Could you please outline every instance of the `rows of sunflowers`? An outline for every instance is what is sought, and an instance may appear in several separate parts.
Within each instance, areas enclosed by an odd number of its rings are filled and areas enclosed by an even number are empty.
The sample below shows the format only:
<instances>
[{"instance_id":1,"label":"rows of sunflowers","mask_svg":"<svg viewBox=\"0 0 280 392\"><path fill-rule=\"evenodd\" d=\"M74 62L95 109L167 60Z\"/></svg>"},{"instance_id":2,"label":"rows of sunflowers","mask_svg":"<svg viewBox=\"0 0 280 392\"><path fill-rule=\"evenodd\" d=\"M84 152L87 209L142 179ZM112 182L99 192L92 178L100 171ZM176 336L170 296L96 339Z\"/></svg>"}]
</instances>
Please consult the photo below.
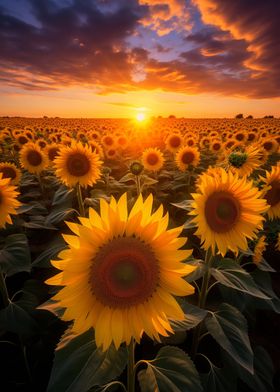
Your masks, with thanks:
<instances>
[{"instance_id":1,"label":"rows of sunflowers","mask_svg":"<svg viewBox=\"0 0 280 392\"><path fill-rule=\"evenodd\" d=\"M63 392L112 391L173 392L274 391L279 387L280 355L276 331L279 326L280 301L277 295L276 281L279 277L280 233L280 120L213 120L155 119L145 124L137 124L130 120L86 120L1 118L0 123L0 349L6 364L2 366L1 383L4 391L34 391ZM263 319L270 326L262 333L256 332Z\"/></svg>"}]
</instances>

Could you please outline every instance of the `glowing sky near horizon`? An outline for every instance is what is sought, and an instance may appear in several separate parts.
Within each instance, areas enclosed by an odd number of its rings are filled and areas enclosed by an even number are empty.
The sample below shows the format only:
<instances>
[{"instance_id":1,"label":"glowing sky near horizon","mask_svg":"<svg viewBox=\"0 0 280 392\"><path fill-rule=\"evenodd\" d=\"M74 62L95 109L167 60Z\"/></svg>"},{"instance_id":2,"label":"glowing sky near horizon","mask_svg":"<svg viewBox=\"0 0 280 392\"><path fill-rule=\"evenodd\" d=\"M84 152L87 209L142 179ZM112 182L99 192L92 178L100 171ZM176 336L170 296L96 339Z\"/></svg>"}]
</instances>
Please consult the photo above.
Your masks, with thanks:
<instances>
[{"instance_id":1,"label":"glowing sky near horizon","mask_svg":"<svg viewBox=\"0 0 280 392\"><path fill-rule=\"evenodd\" d=\"M0 0L0 34L1 44L0 69L0 115L80 117L135 117L139 108L144 107L146 117L159 115L166 116L173 114L179 117L232 117L238 113L260 117L269 114L280 117L280 58L279 54L280 40L280 2L272 0L254 0L253 7L251 0L118 0Z\"/></svg>"}]
</instances>

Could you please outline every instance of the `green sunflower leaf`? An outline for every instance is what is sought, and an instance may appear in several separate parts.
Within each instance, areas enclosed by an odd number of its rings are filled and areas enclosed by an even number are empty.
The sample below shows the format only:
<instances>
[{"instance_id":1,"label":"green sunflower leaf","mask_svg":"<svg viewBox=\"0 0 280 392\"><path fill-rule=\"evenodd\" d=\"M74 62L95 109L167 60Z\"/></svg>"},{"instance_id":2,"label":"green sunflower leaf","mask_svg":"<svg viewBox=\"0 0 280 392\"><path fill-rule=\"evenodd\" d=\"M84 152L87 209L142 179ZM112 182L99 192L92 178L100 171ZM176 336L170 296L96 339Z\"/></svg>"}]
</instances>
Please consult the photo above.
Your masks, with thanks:
<instances>
[{"instance_id":1,"label":"green sunflower leaf","mask_svg":"<svg viewBox=\"0 0 280 392\"><path fill-rule=\"evenodd\" d=\"M88 392L92 387L103 385L111 381L120 375L126 366L127 358L127 350L123 346L117 351L112 344L108 350L104 352L97 348L94 339L93 330L91 329L86 332L73 338L69 342L56 352L53 366L47 392L55 392L59 391L64 392Z\"/></svg>"},{"instance_id":2,"label":"green sunflower leaf","mask_svg":"<svg viewBox=\"0 0 280 392\"><path fill-rule=\"evenodd\" d=\"M212 362L208 374L201 374L202 383L204 388L204 392L236 392L236 375L232 371L232 369L226 368L220 368L216 367Z\"/></svg>"},{"instance_id":3,"label":"green sunflower leaf","mask_svg":"<svg viewBox=\"0 0 280 392\"><path fill-rule=\"evenodd\" d=\"M220 283L224 285L251 295L259 298L266 299L271 299L264 292L260 290L253 279L251 275L242 268L238 263L231 259L225 257L219 264L217 268L211 268L211 275Z\"/></svg>"},{"instance_id":4,"label":"green sunflower leaf","mask_svg":"<svg viewBox=\"0 0 280 392\"><path fill-rule=\"evenodd\" d=\"M185 314L185 316L184 320L173 320L171 321L171 325L175 332L176 331L184 331L189 330L195 327L206 317L207 313L207 311L184 301L180 301L180 305L183 310Z\"/></svg>"},{"instance_id":5,"label":"green sunflower leaf","mask_svg":"<svg viewBox=\"0 0 280 392\"><path fill-rule=\"evenodd\" d=\"M274 392L273 379L275 371L272 360L266 350L262 346L257 346L254 350L254 373L252 374L247 371L241 366L236 366L236 362L234 365L232 358L225 351L222 356L222 359L227 368L234 369L234 373L242 380L242 382L246 383L250 389L255 392Z\"/></svg>"},{"instance_id":6,"label":"green sunflower leaf","mask_svg":"<svg viewBox=\"0 0 280 392\"><path fill-rule=\"evenodd\" d=\"M27 237L23 234L13 234L6 237L5 241L4 246L0 252L0 268L2 272L8 276L14 275L19 272L30 272L31 268L31 260L28 242Z\"/></svg>"},{"instance_id":7,"label":"green sunflower leaf","mask_svg":"<svg viewBox=\"0 0 280 392\"><path fill-rule=\"evenodd\" d=\"M8 306L0 310L0 321L1 329L18 334L20 336L29 336L33 334L37 331L38 327L34 319L22 308L15 303L10 302Z\"/></svg>"},{"instance_id":8,"label":"green sunflower leaf","mask_svg":"<svg viewBox=\"0 0 280 392\"><path fill-rule=\"evenodd\" d=\"M253 374L253 354L248 335L247 326L247 322L244 316L234 307L228 304L222 303L217 312L211 312L210 317L205 320L206 327L211 335L216 341L235 361L249 372Z\"/></svg>"},{"instance_id":9,"label":"green sunflower leaf","mask_svg":"<svg viewBox=\"0 0 280 392\"><path fill-rule=\"evenodd\" d=\"M199 375L193 363L187 354L182 350L176 347L166 346L160 349L155 359L151 361L147 362L147 367L145 370L141 370L138 374L138 378L142 392L152 392L156 391L165 392L180 392L184 391L201 392L202 388Z\"/></svg>"}]
</instances>

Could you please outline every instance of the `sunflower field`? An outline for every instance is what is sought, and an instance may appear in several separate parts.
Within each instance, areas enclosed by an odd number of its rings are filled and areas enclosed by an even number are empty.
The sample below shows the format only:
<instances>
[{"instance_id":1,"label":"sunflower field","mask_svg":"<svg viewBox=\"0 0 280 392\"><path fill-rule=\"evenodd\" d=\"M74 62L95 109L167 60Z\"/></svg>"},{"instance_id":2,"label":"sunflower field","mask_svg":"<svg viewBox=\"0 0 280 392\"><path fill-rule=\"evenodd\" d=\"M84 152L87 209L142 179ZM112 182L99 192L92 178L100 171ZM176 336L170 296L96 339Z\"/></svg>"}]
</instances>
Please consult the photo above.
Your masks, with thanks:
<instances>
[{"instance_id":1,"label":"sunflower field","mask_svg":"<svg viewBox=\"0 0 280 392\"><path fill-rule=\"evenodd\" d=\"M44 118L40 119L0 118L0 309L1 391L94 392L108 391L145 392L272 392L280 389L280 164L280 119L238 119L202 120L157 118L139 125L133 120Z\"/></svg>"}]
</instances>

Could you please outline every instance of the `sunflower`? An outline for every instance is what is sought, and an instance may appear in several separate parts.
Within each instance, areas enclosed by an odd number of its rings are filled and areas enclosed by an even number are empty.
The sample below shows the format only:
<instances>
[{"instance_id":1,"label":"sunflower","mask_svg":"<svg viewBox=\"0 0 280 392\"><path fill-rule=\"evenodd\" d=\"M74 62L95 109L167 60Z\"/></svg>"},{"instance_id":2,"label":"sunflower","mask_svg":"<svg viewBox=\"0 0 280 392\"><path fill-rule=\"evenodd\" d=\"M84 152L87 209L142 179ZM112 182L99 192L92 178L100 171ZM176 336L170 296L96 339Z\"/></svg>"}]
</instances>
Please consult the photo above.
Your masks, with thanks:
<instances>
[{"instance_id":1,"label":"sunflower","mask_svg":"<svg viewBox=\"0 0 280 392\"><path fill-rule=\"evenodd\" d=\"M255 146L249 146L244 150L233 150L230 154L226 156L226 159L224 163L226 168L239 175L239 177L248 176L252 173L254 169L259 168L260 164L261 153L259 148Z\"/></svg>"},{"instance_id":2,"label":"sunflower","mask_svg":"<svg viewBox=\"0 0 280 392\"><path fill-rule=\"evenodd\" d=\"M176 154L175 160L177 165L179 169L183 172L187 170L189 166L194 166L194 167L198 165L200 158L200 154L197 148L185 146L182 146Z\"/></svg>"},{"instance_id":3,"label":"sunflower","mask_svg":"<svg viewBox=\"0 0 280 392\"><path fill-rule=\"evenodd\" d=\"M59 149L60 149L60 145L55 143L51 143L53 144L48 145L45 150L46 153L50 162L53 162L54 160L58 155Z\"/></svg>"},{"instance_id":4,"label":"sunflower","mask_svg":"<svg viewBox=\"0 0 280 392\"><path fill-rule=\"evenodd\" d=\"M16 208L20 207L20 203L17 199L18 194L19 196L19 192L15 191L16 187L12 185L10 185L10 179L8 178L3 178L3 175L0 171L0 228L6 227L5 226L5 224L8 223L12 224L12 220L11 219L10 214L16 214Z\"/></svg>"},{"instance_id":5,"label":"sunflower","mask_svg":"<svg viewBox=\"0 0 280 392\"><path fill-rule=\"evenodd\" d=\"M0 173L2 173L2 177L5 178L10 178L11 182L9 182L13 185L17 185L19 182L21 177L21 173L20 171L14 163L6 162L1 162L0 165Z\"/></svg>"},{"instance_id":6,"label":"sunflower","mask_svg":"<svg viewBox=\"0 0 280 392\"><path fill-rule=\"evenodd\" d=\"M89 185L93 185L101 177L101 161L99 155L92 151L92 149L88 146L83 146L80 142L72 141L71 146L62 146L57 156L54 160L54 165L56 174L66 186L72 187L79 183L81 186L85 187Z\"/></svg>"},{"instance_id":7,"label":"sunflower","mask_svg":"<svg viewBox=\"0 0 280 392\"><path fill-rule=\"evenodd\" d=\"M211 140L210 148L213 153L218 153L223 150L223 143L218 139L215 139Z\"/></svg>"},{"instance_id":8,"label":"sunflower","mask_svg":"<svg viewBox=\"0 0 280 392\"><path fill-rule=\"evenodd\" d=\"M257 135L256 132L250 131L247 135L247 142L253 143L251 142L253 142L257 139Z\"/></svg>"},{"instance_id":9,"label":"sunflower","mask_svg":"<svg viewBox=\"0 0 280 392\"><path fill-rule=\"evenodd\" d=\"M230 172L228 174L224 169L220 169L218 176L213 176L206 174L202 175L197 186L198 193L192 194L193 199L191 215L195 215L193 221L198 227L196 233L201 239L204 249L212 248L213 254L215 250L216 245L219 252L224 256L229 249L238 254L238 249L246 250L248 247L247 242L247 238L252 239L256 237L255 232L262 228L262 222L264 218L261 214L267 211L268 208L266 200L260 198L262 193L254 186L252 181L248 181L245 177L241 179L237 175Z\"/></svg>"},{"instance_id":10,"label":"sunflower","mask_svg":"<svg viewBox=\"0 0 280 392\"><path fill-rule=\"evenodd\" d=\"M208 148L210 146L211 140L208 136L205 136L201 138L200 143L200 147L203 148Z\"/></svg>"},{"instance_id":11,"label":"sunflower","mask_svg":"<svg viewBox=\"0 0 280 392\"><path fill-rule=\"evenodd\" d=\"M233 136L236 141L244 143L242 142L246 142L247 138L247 136L245 132L246 131L238 131L233 135L235 136Z\"/></svg>"},{"instance_id":12,"label":"sunflower","mask_svg":"<svg viewBox=\"0 0 280 392\"><path fill-rule=\"evenodd\" d=\"M265 139L261 141L261 145L268 154L269 152L269 154L277 151L278 149L278 143L274 138L270 137L270 138Z\"/></svg>"},{"instance_id":13,"label":"sunflower","mask_svg":"<svg viewBox=\"0 0 280 392\"><path fill-rule=\"evenodd\" d=\"M42 150L45 149L46 145L47 147L47 143L44 139L40 138L36 141L36 143Z\"/></svg>"},{"instance_id":14,"label":"sunflower","mask_svg":"<svg viewBox=\"0 0 280 392\"><path fill-rule=\"evenodd\" d=\"M116 143L114 135L110 136L112 135L107 134L105 135L101 138L101 144L105 147L103 148L108 149L114 147L115 143Z\"/></svg>"},{"instance_id":15,"label":"sunflower","mask_svg":"<svg viewBox=\"0 0 280 392\"><path fill-rule=\"evenodd\" d=\"M270 172L266 171L266 177L261 177L261 180L263 180L265 184L264 191L264 197L267 201L270 207L268 211L267 212L269 219L280 218L280 164L277 165L272 167Z\"/></svg>"},{"instance_id":16,"label":"sunflower","mask_svg":"<svg viewBox=\"0 0 280 392\"><path fill-rule=\"evenodd\" d=\"M114 147L110 147L112 148L106 148L105 151L105 155L107 159L109 159L113 160L119 157L119 155L117 149Z\"/></svg>"},{"instance_id":17,"label":"sunflower","mask_svg":"<svg viewBox=\"0 0 280 392\"><path fill-rule=\"evenodd\" d=\"M29 142L28 136L27 138L25 134L26 133L21 133L15 136L15 140L17 144L23 145Z\"/></svg>"},{"instance_id":18,"label":"sunflower","mask_svg":"<svg viewBox=\"0 0 280 392\"><path fill-rule=\"evenodd\" d=\"M94 140L90 140L88 143L88 144L94 152L95 152L99 155L101 159L104 159L104 151L101 145L98 141Z\"/></svg>"},{"instance_id":19,"label":"sunflower","mask_svg":"<svg viewBox=\"0 0 280 392\"><path fill-rule=\"evenodd\" d=\"M117 137L117 145L122 149L126 149L128 145L128 139L125 135L121 135Z\"/></svg>"},{"instance_id":20,"label":"sunflower","mask_svg":"<svg viewBox=\"0 0 280 392\"><path fill-rule=\"evenodd\" d=\"M142 157L142 163L145 169L151 171L155 171L153 172L159 171L162 167L164 163L164 160L162 152L157 148L148 148L143 152Z\"/></svg>"},{"instance_id":21,"label":"sunflower","mask_svg":"<svg viewBox=\"0 0 280 392\"><path fill-rule=\"evenodd\" d=\"M173 132L175 133L170 133L167 137L165 142L166 146L166 149L170 151L171 152L175 152L182 146L183 142L183 138L180 133L177 133Z\"/></svg>"},{"instance_id":22,"label":"sunflower","mask_svg":"<svg viewBox=\"0 0 280 392\"><path fill-rule=\"evenodd\" d=\"M43 170L47 168L48 164L48 159L44 152L41 149L36 143L30 142L23 146L20 152L20 165L31 173L40 174Z\"/></svg>"},{"instance_id":23,"label":"sunflower","mask_svg":"<svg viewBox=\"0 0 280 392\"><path fill-rule=\"evenodd\" d=\"M186 238L177 237L182 231L182 227L167 230L168 222L168 214L164 215L162 205L152 214L153 197L151 193L145 201L139 196L129 214L127 210L127 198L125 193L117 202L112 196L109 205L104 199L100 199L100 215L90 208L89 218L80 218L81 224L68 223L69 228L76 234L63 236L70 248L59 253L60 261L52 261L53 265L63 272L47 280L47 284L65 286L52 299L56 301L58 306L66 309L62 318L67 321L74 320L72 328L75 333L82 333L91 327L95 329L96 344L105 351L113 341L117 350L122 342L129 344L132 338L139 342L144 332L153 339L160 340L159 334L165 336L173 332L168 319L183 320L184 314L173 296L186 296L194 293L194 288L182 278L193 271L195 267L181 262L191 255L191 250L179 250L186 242Z\"/></svg>"},{"instance_id":24,"label":"sunflower","mask_svg":"<svg viewBox=\"0 0 280 392\"><path fill-rule=\"evenodd\" d=\"M262 235L258 240L256 244L254 249L254 253L252 257L255 264L259 264L262 260L263 258L263 254L266 249L267 244L265 240L267 240L266 239L265 235Z\"/></svg>"}]
</instances>

